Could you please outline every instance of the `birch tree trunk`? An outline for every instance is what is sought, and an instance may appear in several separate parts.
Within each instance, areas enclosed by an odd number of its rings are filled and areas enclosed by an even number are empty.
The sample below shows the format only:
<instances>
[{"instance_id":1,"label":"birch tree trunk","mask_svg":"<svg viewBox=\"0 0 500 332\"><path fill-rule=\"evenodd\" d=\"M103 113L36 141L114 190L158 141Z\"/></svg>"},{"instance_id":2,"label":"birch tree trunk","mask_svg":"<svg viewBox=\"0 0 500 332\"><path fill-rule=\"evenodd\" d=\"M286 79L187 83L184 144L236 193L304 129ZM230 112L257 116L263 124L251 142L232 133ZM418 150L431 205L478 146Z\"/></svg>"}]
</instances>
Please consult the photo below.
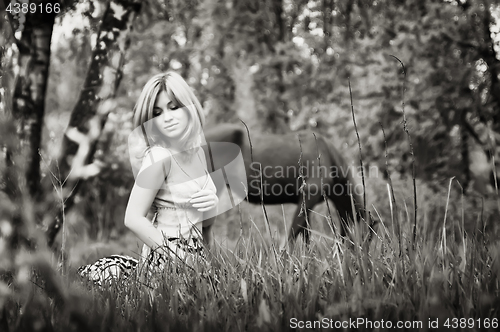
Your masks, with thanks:
<instances>
[{"instance_id":1,"label":"birch tree trunk","mask_svg":"<svg viewBox=\"0 0 500 332\"><path fill-rule=\"evenodd\" d=\"M74 203L74 198L81 182L98 174L103 166L97 161L93 161L97 142L106 121L108 113L114 106L113 99L121 79L125 53L130 43L129 37L133 22L139 12L141 5L141 0L111 0L105 11L97 37L96 45L84 85L76 105L73 111L63 140L61 156L58 165L61 176L62 192L61 206L57 208L57 214L50 222L47 229L47 237L48 243L51 247L59 231L62 227L64 214Z\"/></svg>"}]
</instances>

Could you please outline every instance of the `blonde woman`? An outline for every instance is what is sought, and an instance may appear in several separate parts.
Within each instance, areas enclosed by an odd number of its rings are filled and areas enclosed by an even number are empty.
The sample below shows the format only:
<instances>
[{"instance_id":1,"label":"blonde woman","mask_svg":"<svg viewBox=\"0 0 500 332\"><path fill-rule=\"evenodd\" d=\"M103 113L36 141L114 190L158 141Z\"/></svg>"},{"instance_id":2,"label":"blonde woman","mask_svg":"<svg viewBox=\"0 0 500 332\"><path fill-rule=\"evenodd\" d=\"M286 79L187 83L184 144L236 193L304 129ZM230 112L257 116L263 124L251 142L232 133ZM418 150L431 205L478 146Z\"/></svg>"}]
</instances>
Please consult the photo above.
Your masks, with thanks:
<instances>
[{"instance_id":1,"label":"blonde woman","mask_svg":"<svg viewBox=\"0 0 500 332\"><path fill-rule=\"evenodd\" d=\"M208 172L204 152L200 146L205 143L203 134L204 116L203 110L197 98L182 77L174 72L168 72L153 76L144 86L134 110L133 120L135 129L129 138L129 149L135 180L125 212L125 224L144 244L141 256L148 267L161 268L167 259L176 259L188 264L204 256L204 246L210 244L212 235L211 228L217 213L218 198L216 194L216 188ZM118 268L116 272L102 268L102 264L113 265L113 260L118 264L120 260L129 263L132 271L137 265L137 261L124 256L115 255L78 269L81 275L86 274L99 283L103 280L117 278L116 274L125 273ZM125 275L130 275L126 270Z\"/></svg>"},{"instance_id":2,"label":"blonde woman","mask_svg":"<svg viewBox=\"0 0 500 332\"><path fill-rule=\"evenodd\" d=\"M137 157L142 160L142 165L131 192L125 215L125 225L144 242L143 256L147 256L149 251L162 247L161 251L167 251L183 259L189 253L202 251L201 240L208 244L211 240L211 228L214 215L213 211L218 203L215 186L208 172L204 153L200 146L204 141L202 129L204 122L204 115L201 105L190 88L181 76L173 72L153 76L145 85L134 110L134 126L140 129L146 142L146 147ZM151 223L147 216L151 206L155 215L155 222Z\"/></svg>"}]
</instances>

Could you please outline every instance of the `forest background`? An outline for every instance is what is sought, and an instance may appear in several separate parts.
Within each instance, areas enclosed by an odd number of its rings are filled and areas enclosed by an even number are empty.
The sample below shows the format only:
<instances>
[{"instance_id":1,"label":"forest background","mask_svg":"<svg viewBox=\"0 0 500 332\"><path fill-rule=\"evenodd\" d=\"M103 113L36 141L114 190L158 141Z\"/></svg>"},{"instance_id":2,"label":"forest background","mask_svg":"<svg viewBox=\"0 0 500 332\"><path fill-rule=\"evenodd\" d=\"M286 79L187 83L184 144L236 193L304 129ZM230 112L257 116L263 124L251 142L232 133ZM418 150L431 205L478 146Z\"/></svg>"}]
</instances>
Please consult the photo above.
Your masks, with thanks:
<instances>
[{"instance_id":1,"label":"forest background","mask_svg":"<svg viewBox=\"0 0 500 332\"><path fill-rule=\"evenodd\" d=\"M145 82L154 74L169 70L178 71L195 90L206 111L208 128L216 123L245 121L252 135L268 132L281 133L306 129L315 130L330 139L354 165L359 165L360 153L366 168L375 167L380 171L366 179L368 206L376 208L382 217L390 215L387 192L387 170L391 175L398 201L414 211L413 177L417 183L418 221L422 226L437 215L444 215L449 193L453 211L464 210L467 230L473 233L478 217L484 222L482 231L498 232L498 195L495 183L499 169L500 117L500 5L490 0L392 1L351 0L293 1L286 0L114 1L59 1L61 11L56 15L6 15L7 1L1 7L2 84L1 97L3 158L2 163L2 211L14 221L2 221L22 234L11 243L30 237L19 221L28 206L34 211L35 221L48 235L50 245L65 250L72 268L102 256L119 253L136 255L140 245L123 225L123 214L133 180L127 149L127 138L132 129L132 109ZM267 231L260 207L243 204L241 211L230 211L220 217L215 228L217 241L231 248L240 236L256 231L265 235L265 241L283 242L294 210L293 206L270 207L271 232ZM119 38L129 39L117 48L100 48L106 13L112 11L116 17L127 17L129 26ZM93 67L102 69L95 82L102 88L96 104L86 92ZM51 28L49 38L26 41L30 26ZM313 229L328 233L323 205L313 219ZM121 54L113 72L91 61L98 55L112 65L116 54ZM53 219L61 210L63 231L54 231ZM79 159L81 140L89 144L87 154ZM354 111L361 148L360 152L352 118L351 105ZM25 182L14 183L15 174L25 174ZM82 170L68 177L70 168ZM456 181L449 192L449 182L453 177ZM45 88L37 86L45 78ZM29 2L46 5L47 1ZM348 84L352 87L352 103Z\"/></svg>"}]
</instances>

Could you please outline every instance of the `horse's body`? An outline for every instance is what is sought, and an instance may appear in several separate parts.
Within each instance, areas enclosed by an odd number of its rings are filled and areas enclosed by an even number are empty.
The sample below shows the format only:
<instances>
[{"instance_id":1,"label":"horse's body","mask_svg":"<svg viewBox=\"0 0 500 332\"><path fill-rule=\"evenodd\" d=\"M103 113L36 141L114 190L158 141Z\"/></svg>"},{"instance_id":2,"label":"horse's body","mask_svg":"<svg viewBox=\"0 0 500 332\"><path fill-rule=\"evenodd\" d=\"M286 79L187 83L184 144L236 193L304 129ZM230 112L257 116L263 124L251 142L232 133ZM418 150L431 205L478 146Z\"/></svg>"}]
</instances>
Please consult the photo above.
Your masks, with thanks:
<instances>
[{"instance_id":1,"label":"horse's body","mask_svg":"<svg viewBox=\"0 0 500 332\"><path fill-rule=\"evenodd\" d=\"M291 228L290 238L294 238L303 233L307 241L310 232L307 227L306 216L312 208L323 200L323 193L321 188L325 189L324 194L333 201L340 216L346 221L348 216L353 221L353 211L362 216L363 197L361 193L362 188L354 178L352 169L345 161L337 149L320 135L309 132L291 133L282 135L270 134L250 134L252 149L244 126L235 124L222 124L205 131L206 142L231 142L237 144L242 151L248 183L248 200L252 203L261 203L261 195L265 204L271 204L294 203L298 205ZM218 169L228 164L234 156L220 156L214 160L214 168ZM342 221L341 235L347 234ZM305 207L305 213L300 213L301 207ZM355 204L353 209L350 193ZM207 159L209 154L206 150Z\"/></svg>"}]
</instances>

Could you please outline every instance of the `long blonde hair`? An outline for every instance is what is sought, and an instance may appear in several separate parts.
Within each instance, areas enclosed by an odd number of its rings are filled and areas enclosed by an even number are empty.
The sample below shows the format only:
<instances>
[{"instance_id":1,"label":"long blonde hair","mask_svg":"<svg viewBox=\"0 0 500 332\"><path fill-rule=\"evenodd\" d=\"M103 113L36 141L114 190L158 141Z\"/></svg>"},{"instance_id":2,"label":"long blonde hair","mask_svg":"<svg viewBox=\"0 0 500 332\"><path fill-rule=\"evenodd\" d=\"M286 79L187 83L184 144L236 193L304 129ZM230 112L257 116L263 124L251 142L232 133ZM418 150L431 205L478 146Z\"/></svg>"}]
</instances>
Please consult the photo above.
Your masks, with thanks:
<instances>
[{"instance_id":1,"label":"long blonde hair","mask_svg":"<svg viewBox=\"0 0 500 332\"><path fill-rule=\"evenodd\" d=\"M185 107L188 112L190 120L186 129L179 140L182 144L181 148L186 151L194 153L196 149L192 149L201 145L201 136L203 127L205 123L205 116L201 104L189 86L181 76L173 71L154 75L145 85L134 108L133 123L135 128L147 125L148 141L154 145L157 138L153 133L152 128L153 110L158 95L161 91L165 91L171 101L179 107Z\"/></svg>"}]
</instances>

